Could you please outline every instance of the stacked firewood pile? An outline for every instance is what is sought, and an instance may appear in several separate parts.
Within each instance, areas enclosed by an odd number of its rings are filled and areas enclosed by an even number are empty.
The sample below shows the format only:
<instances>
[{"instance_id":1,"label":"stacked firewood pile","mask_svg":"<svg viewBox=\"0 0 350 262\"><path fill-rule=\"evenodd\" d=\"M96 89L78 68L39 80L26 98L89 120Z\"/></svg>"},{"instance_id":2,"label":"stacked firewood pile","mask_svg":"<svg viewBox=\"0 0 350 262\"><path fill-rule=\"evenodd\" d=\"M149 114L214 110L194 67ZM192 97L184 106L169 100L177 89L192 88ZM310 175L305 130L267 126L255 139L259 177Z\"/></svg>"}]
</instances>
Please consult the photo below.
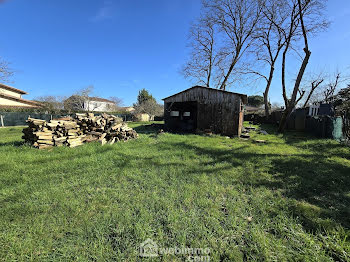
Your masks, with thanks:
<instances>
[{"instance_id":1,"label":"stacked firewood pile","mask_svg":"<svg viewBox=\"0 0 350 262\"><path fill-rule=\"evenodd\" d=\"M52 120L49 122L40 119L28 118L27 122L29 127L22 129L24 134L22 138L27 142L40 149L46 148L54 146L64 146L75 147L81 145L84 141L86 136L80 129L76 121L70 120Z\"/></svg>"},{"instance_id":2,"label":"stacked firewood pile","mask_svg":"<svg viewBox=\"0 0 350 262\"><path fill-rule=\"evenodd\" d=\"M137 132L131 128L126 125L121 118L112 115L104 114L95 117L93 113L84 113L82 114L77 114L75 119L80 127L83 133L87 135L86 141L89 142L99 140L103 145L107 143L112 144L119 141L126 141L130 139L137 138L138 136Z\"/></svg>"},{"instance_id":3,"label":"stacked firewood pile","mask_svg":"<svg viewBox=\"0 0 350 262\"><path fill-rule=\"evenodd\" d=\"M82 114L76 114L75 118L69 118L48 121L30 118L27 119L28 127L23 129L24 134L22 138L28 143L40 149L47 148L54 146L64 146L75 147L81 145L85 142L100 141L102 145L107 143L112 144L118 141L125 141L129 139L138 137L136 131L126 125L120 118L107 114L103 114L100 116L95 116L91 113L86 113Z\"/></svg>"}]
</instances>

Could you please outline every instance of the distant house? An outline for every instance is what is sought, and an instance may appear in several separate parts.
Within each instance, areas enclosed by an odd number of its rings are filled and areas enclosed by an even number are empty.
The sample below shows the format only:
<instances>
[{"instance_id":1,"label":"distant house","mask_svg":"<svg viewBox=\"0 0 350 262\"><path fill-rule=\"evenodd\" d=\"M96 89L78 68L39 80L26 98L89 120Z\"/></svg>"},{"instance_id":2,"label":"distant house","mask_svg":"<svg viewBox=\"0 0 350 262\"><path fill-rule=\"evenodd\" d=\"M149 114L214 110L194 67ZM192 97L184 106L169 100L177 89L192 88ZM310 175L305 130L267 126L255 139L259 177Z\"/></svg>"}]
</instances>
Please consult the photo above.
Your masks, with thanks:
<instances>
[{"instance_id":1,"label":"distant house","mask_svg":"<svg viewBox=\"0 0 350 262\"><path fill-rule=\"evenodd\" d=\"M106 112L111 112L116 111L116 106L115 102L112 101L107 99L96 97L90 97L85 101L84 102L84 110L87 111Z\"/></svg>"},{"instance_id":2,"label":"distant house","mask_svg":"<svg viewBox=\"0 0 350 262\"><path fill-rule=\"evenodd\" d=\"M26 92L7 85L3 84L0 83L0 108L37 108L41 106L41 104L37 102L25 99L22 98L22 94L23 95L29 94Z\"/></svg>"},{"instance_id":3,"label":"distant house","mask_svg":"<svg viewBox=\"0 0 350 262\"><path fill-rule=\"evenodd\" d=\"M249 114L250 113L255 113L261 111L263 111L263 108L254 106L246 105L245 108L245 112Z\"/></svg>"},{"instance_id":4,"label":"distant house","mask_svg":"<svg viewBox=\"0 0 350 262\"><path fill-rule=\"evenodd\" d=\"M134 116L134 120L137 121L141 121L145 122L152 121L154 120L154 116L152 116L146 113L143 113L139 114L135 114Z\"/></svg>"},{"instance_id":5,"label":"distant house","mask_svg":"<svg viewBox=\"0 0 350 262\"><path fill-rule=\"evenodd\" d=\"M131 106L127 107L120 107L121 112L122 111L129 112L130 113L135 111L135 108Z\"/></svg>"},{"instance_id":6,"label":"distant house","mask_svg":"<svg viewBox=\"0 0 350 262\"><path fill-rule=\"evenodd\" d=\"M240 135L243 122L243 118L244 106L247 102L247 95L216 89L199 86L195 86L163 99L164 101L164 114L165 126L167 130L173 131L188 132L207 131L215 133L233 136L234 135Z\"/></svg>"}]
</instances>

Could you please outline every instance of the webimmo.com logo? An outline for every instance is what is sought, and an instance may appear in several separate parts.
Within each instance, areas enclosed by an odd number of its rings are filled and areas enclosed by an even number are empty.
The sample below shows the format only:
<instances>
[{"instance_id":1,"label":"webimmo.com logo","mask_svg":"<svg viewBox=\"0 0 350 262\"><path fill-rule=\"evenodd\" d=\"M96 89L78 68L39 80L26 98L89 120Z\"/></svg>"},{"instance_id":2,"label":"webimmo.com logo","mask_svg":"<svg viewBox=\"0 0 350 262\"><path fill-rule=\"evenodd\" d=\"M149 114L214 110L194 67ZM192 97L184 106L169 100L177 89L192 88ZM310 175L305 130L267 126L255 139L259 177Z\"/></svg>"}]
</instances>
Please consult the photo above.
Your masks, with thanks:
<instances>
[{"instance_id":1,"label":"webimmo.com logo","mask_svg":"<svg viewBox=\"0 0 350 262\"><path fill-rule=\"evenodd\" d=\"M168 248L159 247L157 243L151 239L149 238L140 244L139 251L140 258L141 257L148 258L157 257L161 255L164 255L187 256L187 261L201 261L206 262L210 261L210 248L202 248L180 247L166 247Z\"/></svg>"}]
</instances>

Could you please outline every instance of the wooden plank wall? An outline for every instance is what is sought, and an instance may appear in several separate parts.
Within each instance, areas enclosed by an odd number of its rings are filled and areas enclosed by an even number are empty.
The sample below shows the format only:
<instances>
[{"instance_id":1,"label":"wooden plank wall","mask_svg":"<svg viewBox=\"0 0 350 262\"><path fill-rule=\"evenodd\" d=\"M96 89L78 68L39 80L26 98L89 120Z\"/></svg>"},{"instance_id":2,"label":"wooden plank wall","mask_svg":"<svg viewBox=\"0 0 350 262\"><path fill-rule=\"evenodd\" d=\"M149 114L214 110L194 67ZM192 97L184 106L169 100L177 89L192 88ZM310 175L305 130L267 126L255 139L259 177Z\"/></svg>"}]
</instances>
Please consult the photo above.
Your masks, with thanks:
<instances>
[{"instance_id":1,"label":"wooden plank wall","mask_svg":"<svg viewBox=\"0 0 350 262\"><path fill-rule=\"evenodd\" d=\"M165 105L172 102L178 102L197 101L198 105L197 120L197 129L202 130L211 129L215 133L226 135L240 135L240 132L242 123L240 111L241 109L241 98L238 94L217 91L217 90L201 88L193 88L168 98L164 100ZM165 114L165 122L167 122L167 117Z\"/></svg>"}]
</instances>

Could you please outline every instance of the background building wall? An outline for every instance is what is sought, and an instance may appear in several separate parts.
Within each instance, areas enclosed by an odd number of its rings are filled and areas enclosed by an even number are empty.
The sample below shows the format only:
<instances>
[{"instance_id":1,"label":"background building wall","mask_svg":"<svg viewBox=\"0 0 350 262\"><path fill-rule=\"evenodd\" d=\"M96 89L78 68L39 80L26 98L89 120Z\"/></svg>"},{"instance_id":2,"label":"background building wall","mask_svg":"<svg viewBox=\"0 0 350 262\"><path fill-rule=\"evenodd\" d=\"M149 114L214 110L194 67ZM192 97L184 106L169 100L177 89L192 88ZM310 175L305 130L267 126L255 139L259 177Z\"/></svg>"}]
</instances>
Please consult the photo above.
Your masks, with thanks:
<instances>
[{"instance_id":1,"label":"background building wall","mask_svg":"<svg viewBox=\"0 0 350 262\"><path fill-rule=\"evenodd\" d=\"M23 97L22 96L22 95L16 92L11 91L0 87L0 94L4 94L12 96L19 98Z\"/></svg>"},{"instance_id":2,"label":"background building wall","mask_svg":"<svg viewBox=\"0 0 350 262\"><path fill-rule=\"evenodd\" d=\"M0 97L0 106L9 106L26 107L33 107L35 106L31 105L23 103L9 99L4 98Z\"/></svg>"}]
</instances>

